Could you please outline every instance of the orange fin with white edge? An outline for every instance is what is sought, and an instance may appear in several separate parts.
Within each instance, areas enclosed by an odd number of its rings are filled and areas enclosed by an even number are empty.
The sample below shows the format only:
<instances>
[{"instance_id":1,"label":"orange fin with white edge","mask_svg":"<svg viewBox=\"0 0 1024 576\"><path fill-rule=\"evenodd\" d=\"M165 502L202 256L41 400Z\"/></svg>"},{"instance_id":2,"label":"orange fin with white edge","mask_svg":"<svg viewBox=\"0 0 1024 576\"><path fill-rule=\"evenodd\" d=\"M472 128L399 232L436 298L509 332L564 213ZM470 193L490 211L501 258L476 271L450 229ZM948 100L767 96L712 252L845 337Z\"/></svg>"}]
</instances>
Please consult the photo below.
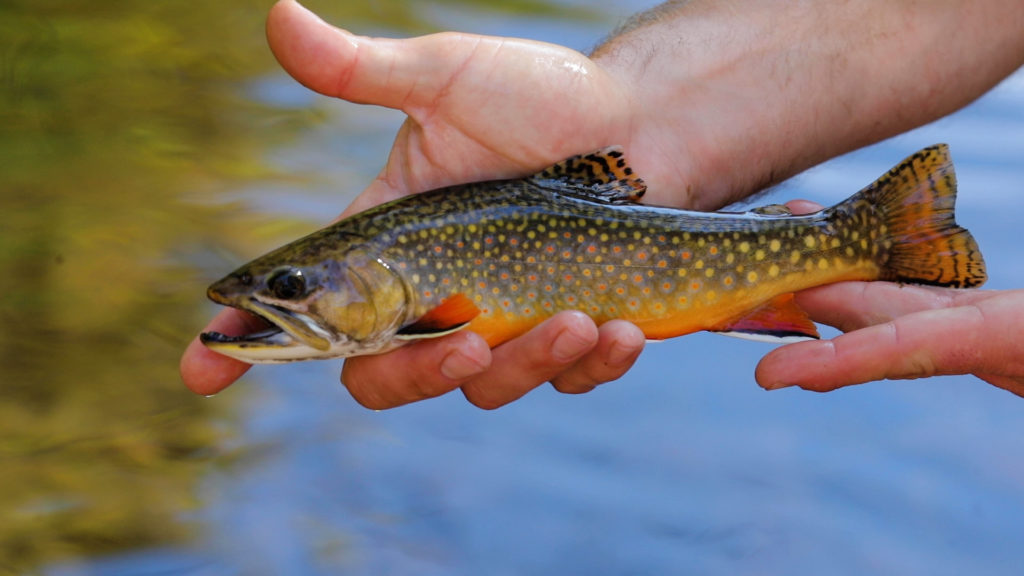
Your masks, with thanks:
<instances>
[{"instance_id":1,"label":"orange fin with white edge","mask_svg":"<svg viewBox=\"0 0 1024 576\"><path fill-rule=\"evenodd\" d=\"M775 297L766 303L736 319L731 320L713 328L711 330L725 335L754 340L774 342L788 342L820 338L817 328L806 312L796 304L792 292Z\"/></svg>"},{"instance_id":2,"label":"orange fin with white edge","mask_svg":"<svg viewBox=\"0 0 1024 576\"><path fill-rule=\"evenodd\" d=\"M621 146L610 146L590 153L571 157L548 168L530 177L528 181L538 187L550 192L603 204L626 204L639 202L646 191L646 185L641 178L637 176L627 162Z\"/></svg>"},{"instance_id":3,"label":"orange fin with white edge","mask_svg":"<svg viewBox=\"0 0 1024 576\"><path fill-rule=\"evenodd\" d=\"M451 296L442 301L440 305L430 310L414 322L401 328L395 336L399 339L408 340L439 337L455 332L464 328L482 312L465 294L458 293Z\"/></svg>"}]
</instances>

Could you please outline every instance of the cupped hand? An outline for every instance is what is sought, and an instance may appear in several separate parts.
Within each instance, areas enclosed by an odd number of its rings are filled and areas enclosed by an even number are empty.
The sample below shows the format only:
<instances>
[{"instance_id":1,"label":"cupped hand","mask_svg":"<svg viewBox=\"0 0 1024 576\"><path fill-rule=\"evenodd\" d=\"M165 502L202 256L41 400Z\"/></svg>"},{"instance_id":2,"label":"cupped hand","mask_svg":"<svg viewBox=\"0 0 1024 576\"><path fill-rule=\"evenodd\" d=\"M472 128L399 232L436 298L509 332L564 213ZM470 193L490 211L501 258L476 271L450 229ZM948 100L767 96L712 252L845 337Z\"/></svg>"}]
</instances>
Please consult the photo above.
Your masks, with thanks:
<instances>
[{"instance_id":1,"label":"cupped hand","mask_svg":"<svg viewBox=\"0 0 1024 576\"><path fill-rule=\"evenodd\" d=\"M757 382L768 389L796 386L804 389L824 392L851 385L886 379L913 379L939 375L972 374L996 386L1024 396L1024 291L959 290L933 287L902 285L885 282L848 282L815 288L797 294L797 303L818 321L847 332L831 340L799 342L776 349L763 358L756 371Z\"/></svg>"},{"instance_id":2,"label":"cupped hand","mask_svg":"<svg viewBox=\"0 0 1024 576\"><path fill-rule=\"evenodd\" d=\"M825 392L851 385L886 379L912 379L941 375L972 374L996 386L1024 396L1024 290L998 291L905 285L887 282L844 282L811 289L796 293L796 301L815 321L835 327L846 333L833 339L801 342L780 347L767 354L757 366L756 379L761 386L770 390L794 386L813 391ZM821 210L821 205L797 199L786 204L796 215Z\"/></svg>"},{"instance_id":3,"label":"cupped hand","mask_svg":"<svg viewBox=\"0 0 1024 576\"><path fill-rule=\"evenodd\" d=\"M345 216L404 195L456 183L527 175L571 155L613 144L626 145L634 167L651 185L671 179L665 170L678 170L678 163L655 162L658 139L649 133L634 143L632 103L624 85L582 54L564 47L530 41L449 33L399 40L359 37L330 26L293 1L283 0L273 7L267 25L268 42L281 65L300 82L317 92L355 102L401 109L408 117L399 131L384 170L341 216ZM599 328L584 314L565 311L520 337L491 351L479 336L467 331L436 340L418 342L384 355L347 359L341 379L359 403L375 409L387 408L461 389L471 403L490 409L514 400L548 380L563 392L583 392L622 375L639 355L645 339L639 329L627 322L609 322ZM197 393L212 394L235 382L249 365L211 352L194 339L182 357L181 372L185 384ZM230 308L217 316L207 328L230 334L247 331L254 319ZM668 205L674 199L657 197L656 184L648 197Z\"/></svg>"}]
</instances>

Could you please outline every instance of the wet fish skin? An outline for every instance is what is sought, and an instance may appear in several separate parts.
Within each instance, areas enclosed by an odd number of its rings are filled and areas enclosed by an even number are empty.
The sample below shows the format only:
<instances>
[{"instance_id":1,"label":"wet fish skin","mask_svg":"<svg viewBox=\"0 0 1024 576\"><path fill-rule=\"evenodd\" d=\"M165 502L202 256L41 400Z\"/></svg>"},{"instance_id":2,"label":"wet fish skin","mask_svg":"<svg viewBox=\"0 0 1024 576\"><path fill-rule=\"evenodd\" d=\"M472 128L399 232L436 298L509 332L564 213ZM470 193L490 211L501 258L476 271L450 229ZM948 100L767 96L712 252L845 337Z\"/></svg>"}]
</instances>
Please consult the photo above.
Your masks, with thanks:
<instances>
[{"instance_id":1,"label":"wet fish skin","mask_svg":"<svg viewBox=\"0 0 1024 576\"><path fill-rule=\"evenodd\" d=\"M777 337L817 337L814 325L792 302L793 291L844 280L888 280L960 287L978 286L985 281L985 265L973 237L953 221L956 182L945 145L923 149L844 202L814 214L795 216L773 208L745 213L706 213L647 206L636 202L645 190L642 180L632 173L618 147L568 159L530 178L456 186L413 195L346 219L255 260L210 288L213 300L255 312L282 326L297 343L319 344L301 358L288 358L274 342L275 358L248 353L261 344L208 336L212 348L252 362L377 353L414 339L436 336L469 326L494 346L520 334L561 310L581 310L599 323L620 317L638 325L650 339L662 339L703 330ZM267 282L282 271L301 271L310 290L295 298L275 298ZM268 305L302 317L275 318ZM251 284L239 287L238 278L248 278Z\"/></svg>"}]
</instances>

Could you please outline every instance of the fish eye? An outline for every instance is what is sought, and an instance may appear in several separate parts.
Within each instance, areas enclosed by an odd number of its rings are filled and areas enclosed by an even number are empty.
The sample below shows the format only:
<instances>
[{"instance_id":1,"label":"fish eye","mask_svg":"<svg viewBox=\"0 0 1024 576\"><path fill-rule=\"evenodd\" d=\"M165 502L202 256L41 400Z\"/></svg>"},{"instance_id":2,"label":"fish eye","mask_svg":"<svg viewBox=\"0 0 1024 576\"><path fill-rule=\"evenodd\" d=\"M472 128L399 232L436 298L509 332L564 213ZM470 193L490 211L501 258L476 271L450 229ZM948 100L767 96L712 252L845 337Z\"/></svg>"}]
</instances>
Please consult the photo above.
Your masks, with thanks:
<instances>
[{"instance_id":1,"label":"fish eye","mask_svg":"<svg viewBox=\"0 0 1024 576\"><path fill-rule=\"evenodd\" d=\"M305 295L306 289L306 280L301 270L293 269L283 269L273 273L267 281L268 288L273 296L280 300L291 300Z\"/></svg>"}]
</instances>

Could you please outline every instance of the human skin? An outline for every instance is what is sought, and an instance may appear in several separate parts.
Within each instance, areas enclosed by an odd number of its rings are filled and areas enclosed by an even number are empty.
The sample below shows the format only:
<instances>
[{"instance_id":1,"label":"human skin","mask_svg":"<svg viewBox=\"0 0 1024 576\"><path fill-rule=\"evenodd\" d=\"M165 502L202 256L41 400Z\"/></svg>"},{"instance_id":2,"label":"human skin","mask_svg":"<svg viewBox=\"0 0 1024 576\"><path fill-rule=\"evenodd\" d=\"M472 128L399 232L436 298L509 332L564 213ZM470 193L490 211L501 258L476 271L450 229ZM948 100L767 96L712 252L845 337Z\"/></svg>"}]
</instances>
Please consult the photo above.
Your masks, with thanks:
<instances>
[{"instance_id":1,"label":"human skin","mask_svg":"<svg viewBox=\"0 0 1024 576\"><path fill-rule=\"evenodd\" d=\"M1024 10L1018 0L947 1L940 4L916 1L860 0L846 2L697 0L669 4L637 18L589 57L559 46L521 40L448 33L401 40L359 37L324 23L292 0L283 0L273 7L266 27L271 48L285 70L312 90L351 101L402 109L407 115L383 171L341 216L408 194L457 183L527 175L566 157L615 143L625 146L632 166L650 186L645 202L696 209L717 209L829 158L943 116L972 101L1024 63ZM617 320L598 327L582 313L564 311L522 336L490 350L479 336L467 331L403 347L384 355L347 359L341 379L357 401L373 409L387 408L461 389L470 403L493 409L516 399L548 380L562 392L584 392L624 374L642 350L644 337L634 325ZM757 371L759 381L771 388L785 383L823 390L850 383L834 376L851 359L872 363L868 355L841 354L837 338L833 365L820 364L817 379L802 378L786 362L806 362L815 351L803 344L769 353ZM184 354L180 368L185 385L200 394L216 393L240 377L249 365L213 353L194 340ZM848 289L838 285L799 296L815 318L851 329L888 317L846 308L832 296ZM236 310L224 310L206 328L230 334L248 331L256 320ZM932 365L962 373L994 374L965 364L949 364L937 358ZM928 307L934 300L909 298L902 314ZM865 377L893 377L876 366L857 372ZM873 289L860 291L861 304L878 306ZM1020 381L1020 375L996 374L999 385Z\"/></svg>"}]
</instances>

